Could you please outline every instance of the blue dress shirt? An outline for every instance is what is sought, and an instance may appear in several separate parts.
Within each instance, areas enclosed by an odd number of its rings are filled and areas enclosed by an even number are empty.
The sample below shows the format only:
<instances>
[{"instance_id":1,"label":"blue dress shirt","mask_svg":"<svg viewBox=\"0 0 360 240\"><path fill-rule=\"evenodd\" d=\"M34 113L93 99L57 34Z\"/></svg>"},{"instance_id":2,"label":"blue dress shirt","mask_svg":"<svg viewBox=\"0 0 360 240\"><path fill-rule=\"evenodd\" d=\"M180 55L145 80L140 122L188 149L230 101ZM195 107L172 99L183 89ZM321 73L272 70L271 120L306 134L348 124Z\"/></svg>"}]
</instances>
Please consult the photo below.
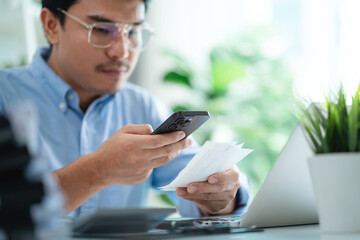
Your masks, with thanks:
<instances>
[{"instance_id":1,"label":"blue dress shirt","mask_svg":"<svg viewBox=\"0 0 360 240\"><path fill-rule=\"evenodd\" d=\"M32 101L37 107L39 118L38 130L40 142L45 150L49 161L49 172L59 169L78 159L83 155L91 153L98 149L105 140L126 124L150 124L154 129L158 126L170 115L170 111L156 99L143 89L131 83L125 83L117 93L103 96L91 103L85 114L79 107L79 98L76 92L52 70L44 59L48 58L49 50L44 48L38 50L29 66L0 71L0 114L5 113L7 108L12 104L21 101ZM149 189L163 186L171 182L177 175L180 170L184 168L197 151L197 146L192 146L182 151L178 157L166 165L155 168L151 176L143 183L129 186L121 185L114 185L106 188L91 197L69 216L76 217L96 208L132 208L145 207ZM172 191L168 196L178 205L181 216L201 216L198 208L191 202L177 197ZM249 197L248 181L242 174L241 187L238 192L239 200L237 213L241 213L246 207Z\"/></svg>"}]
</instances>

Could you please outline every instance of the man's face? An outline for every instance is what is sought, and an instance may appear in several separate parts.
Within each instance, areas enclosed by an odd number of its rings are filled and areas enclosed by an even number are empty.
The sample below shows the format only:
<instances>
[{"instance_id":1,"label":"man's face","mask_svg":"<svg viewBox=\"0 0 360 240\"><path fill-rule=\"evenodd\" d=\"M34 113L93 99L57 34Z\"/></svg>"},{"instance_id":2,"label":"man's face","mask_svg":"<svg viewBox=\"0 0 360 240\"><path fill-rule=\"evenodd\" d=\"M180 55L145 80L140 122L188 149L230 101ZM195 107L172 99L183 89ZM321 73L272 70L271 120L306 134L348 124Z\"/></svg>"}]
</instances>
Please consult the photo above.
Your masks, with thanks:
<instances>
[{"instance_id":1,"label":"man's face","mask_svg":"<svg viewBox=\"0 0 360 240\"><path fill-rule=\"evenodd\" d=\"M87 95L95 96L114 93L119 90L121 86L127 79L133 70L138 60L139 53L129 50L126 41L125 43L120 35L113 44L107 48L97 48L88 43L88 30L82 25L66 16L64 25L59 32L59 40L57 44L54 44L52 54L55 60L55 71L66 81L72 86L75 91L83 93ZM102 22L137 23L143 21L145 17L145 9L143 0L80 0L66 11L70 14L89 24L97 22Z\"/></svg>"}]
</instances>

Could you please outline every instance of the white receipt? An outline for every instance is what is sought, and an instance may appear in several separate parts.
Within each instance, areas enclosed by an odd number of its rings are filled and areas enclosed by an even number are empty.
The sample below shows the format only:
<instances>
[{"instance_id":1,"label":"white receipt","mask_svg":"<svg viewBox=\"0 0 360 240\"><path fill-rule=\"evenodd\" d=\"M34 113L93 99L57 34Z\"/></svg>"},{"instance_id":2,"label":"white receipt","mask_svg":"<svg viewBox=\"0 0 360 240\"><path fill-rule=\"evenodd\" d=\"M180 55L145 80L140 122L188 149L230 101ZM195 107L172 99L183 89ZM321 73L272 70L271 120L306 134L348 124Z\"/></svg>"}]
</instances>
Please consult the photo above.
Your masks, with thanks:
<instances>
[{"instance_id":1,"label":"white receipt","mask_svg":"<svg viewBox=\"0 0 360 240\"><path fill-rule=\"evenodd\" d=\"M188 183L195 182L206 181L210 175L219 172L223 172L233 167L234 165L254 150L242 148L243 144L239 145L232 143L222 143L207 141L200 150L192 159L183 170L181 170L176 178L169 184L160 188L160 190L167 191L175 191L177 187L187 187Z\"/></svg>"}]
</instances>

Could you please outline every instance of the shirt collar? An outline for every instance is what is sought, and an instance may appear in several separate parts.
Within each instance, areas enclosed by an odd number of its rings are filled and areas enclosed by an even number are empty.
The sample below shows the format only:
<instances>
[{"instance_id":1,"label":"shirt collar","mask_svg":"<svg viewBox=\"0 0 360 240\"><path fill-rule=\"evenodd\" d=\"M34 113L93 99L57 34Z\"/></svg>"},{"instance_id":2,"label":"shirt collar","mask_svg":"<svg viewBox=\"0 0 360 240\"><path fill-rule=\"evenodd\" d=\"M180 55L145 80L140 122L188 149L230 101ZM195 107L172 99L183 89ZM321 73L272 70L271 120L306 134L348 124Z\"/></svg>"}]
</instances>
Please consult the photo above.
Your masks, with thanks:
<instances>
[{"instance_id":1,"label":"shirt collar","mask_svg":"<svg viewBox=\"0 0 360 240\"><path fill-rule=\"evenodd\" d=\"M68 84L55 73L51 67L47 64L47 60L50 54L50 48L39 48L34 55L32 63L29 66L31 72L36 76L35 79L39 81L49 95L53 102L58 106L60 110L64 111L68 108L67 96L70 94L75 94L70 85Z\"/></svg>"},{"instance_id":2,"label":"shirt collar","mask_svg":"<svg viewBox=\"0 0 360 240\"><path fill-rule=\"evenodd\" d=\"M50 48L38 48L34 56L32 62L29 66L30 70L38 81L39 81L49 95L52 100L59 109L64 112L68 109L69 106L80 111L79 105L79 101L77 93L73 90L69 84L64 81L61 77L57 75L51 67L47 64L47 60L50 55ZM112 94L110 95L106 95L99 98L94 103L106 102L112 99L115 96Z\"/></svg>"}]
</instances>

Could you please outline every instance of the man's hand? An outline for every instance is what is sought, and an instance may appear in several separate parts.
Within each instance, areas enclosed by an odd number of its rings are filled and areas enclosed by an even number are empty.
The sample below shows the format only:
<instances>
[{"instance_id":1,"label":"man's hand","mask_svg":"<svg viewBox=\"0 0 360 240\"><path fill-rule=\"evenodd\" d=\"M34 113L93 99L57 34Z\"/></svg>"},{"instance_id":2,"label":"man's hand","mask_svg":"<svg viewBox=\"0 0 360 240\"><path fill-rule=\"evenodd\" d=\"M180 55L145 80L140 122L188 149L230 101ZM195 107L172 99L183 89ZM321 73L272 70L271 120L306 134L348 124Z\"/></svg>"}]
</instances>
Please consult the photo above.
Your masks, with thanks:
<instances>
[{"instance_id":1,"label":"man's hand","mask_svg":"<svg viewBox=\"0 0 360 240\"><path fill-rule=\"evenodd\" d=\"M184 139L185 133L180 131L158 135L150 135L153 129L148 125L126 125L114 134L100 146L100 148L93 153L82 156L77 160L62 168L53 172L53 175L58 178L60 184L67 198L68 206L68 212L72 212L90 197L107 186L118 184L125 185L130 185L142 183L149 177L153 169L169 162L177 156L181 150L193 144L190 138Z\"/></svg>"},{"instance_id":2,"label":"man's hand","mask_svg":"<svg viewBox=\"0 0 360 240\"><path fill-rule=\"evenodd\" d=\"M107 140L103 144L94 154L98 166L99 178L105 186L116 184L127 185L139 184L146 180L152 172L152 169L166 164L178 156L181 150L191 145L191 138L184 139L185 135L184 132L179 131L166 134L154 135L150 135L153 129L148 125L126 125Z\"/></svg>"},{"instance_id":3,"label":"man's hand","mask_svg":"<svg viewBox=\"0 0 360 240\"><path fill-rule=\"evenodd\" d=\"M194 202L195 204L200 210L204 216L215 215L223 215L232 213L235 207L235 201L236 193L239 187L240 187L239 174L236 170L230 169L224 172L214 174L209 176L208 181L190 183L187 188L183 187L177 188L176 193L179 196L187 200Z\"/></svg>"}]
</instances>

